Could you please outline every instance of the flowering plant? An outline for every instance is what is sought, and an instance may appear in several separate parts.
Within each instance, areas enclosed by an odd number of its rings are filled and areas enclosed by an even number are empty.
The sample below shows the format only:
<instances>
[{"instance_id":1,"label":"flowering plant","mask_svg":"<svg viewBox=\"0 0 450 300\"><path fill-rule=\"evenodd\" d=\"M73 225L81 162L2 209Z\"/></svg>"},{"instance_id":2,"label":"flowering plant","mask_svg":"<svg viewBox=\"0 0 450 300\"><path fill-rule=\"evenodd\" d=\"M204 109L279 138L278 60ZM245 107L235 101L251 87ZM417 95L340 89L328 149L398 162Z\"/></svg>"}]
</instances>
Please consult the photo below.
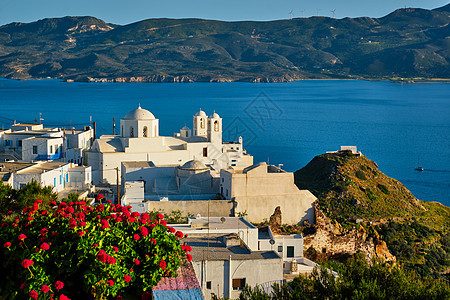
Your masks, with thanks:
<instances>
[{"instance_id":1,"label":"flowering plant","mask_svg":"<svg viewBox=\"0 0 450 300\"><path fill-rule=\"evenodd\" d=\"M22 213L16 216L11 215L1 226L0 235L0 251L2 259L0 263L0 272L4 280L0 281L0 294L7 298L30 299L64 299L85 297L89 294L99 300L129 294L141 295L149 290L159 282L162 276L174 276L183 258L191 259L189 246L179 244L183 234L168 226L161 214L151 221L147 213L130 212L130 208L109 203L91 207L83 201L57 203L53 201L49 203L50 207L44 208L40 200L36 200L33 206L25 208Z\"/></svg>"}]
</instances>

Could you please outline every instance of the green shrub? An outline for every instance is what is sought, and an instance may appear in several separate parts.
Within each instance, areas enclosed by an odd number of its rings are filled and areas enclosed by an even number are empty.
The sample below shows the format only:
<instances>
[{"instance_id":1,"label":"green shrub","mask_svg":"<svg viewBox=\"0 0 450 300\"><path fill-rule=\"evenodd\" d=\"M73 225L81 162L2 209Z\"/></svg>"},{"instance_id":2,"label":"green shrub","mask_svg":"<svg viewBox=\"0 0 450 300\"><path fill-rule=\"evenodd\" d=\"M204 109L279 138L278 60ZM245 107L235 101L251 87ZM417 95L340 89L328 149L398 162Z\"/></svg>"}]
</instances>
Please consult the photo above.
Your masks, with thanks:
<instances>
[{"instance_id":1,"label":"green shrub","mask_svg":"<svg viewBox=\"0 0 450 300\"><path fill-rule=\"evenodd\" d=\"M382 184L378 184L377 186L380 191L387 195L391 194L390 193L386 186Z\"/></svg>"},{"instance_id":2,"label":"green shrub","mask_svg":"<svg viewBox=\"0 0 450 300\"><path fill-rule=\"evenodd\" d=\"M361 180L367 180L366 176L365 176L364 172L361 171L361 170L357 170L359 171L356 171L356 177Z\"/></svg>"}]
</instances>

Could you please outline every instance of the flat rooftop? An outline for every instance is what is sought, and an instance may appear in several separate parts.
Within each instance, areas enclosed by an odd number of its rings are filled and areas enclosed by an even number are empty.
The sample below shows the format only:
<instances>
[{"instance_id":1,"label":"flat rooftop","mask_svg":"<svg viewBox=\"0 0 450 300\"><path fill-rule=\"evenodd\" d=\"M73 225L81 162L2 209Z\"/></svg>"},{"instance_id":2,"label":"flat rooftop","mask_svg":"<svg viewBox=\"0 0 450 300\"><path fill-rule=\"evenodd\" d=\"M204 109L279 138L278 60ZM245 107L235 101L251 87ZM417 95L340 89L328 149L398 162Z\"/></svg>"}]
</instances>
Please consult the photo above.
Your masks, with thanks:
<instances>
[{"instance_id":1,"label":"flat rooftop","mask_svg":"<svg viewBox=\"0 0 450 300\"><path fill-rule=\"evenodd\" d=\"M56 162L41 162L27 168L18 172L18 174L39 174L56 169L62 166L67 165L70 163Z\"/></svg>"},{"instance_id":2,"label":"flat rooftop","mask_svg":"<svg viewBox=\"0 0 450 300\"><path fill-rule=\"evenodd\" d=\"M157 166L151 161L128 161L126 162L122 162L123 166L127 168L154 168Z\"/></svg>"},{"instance_id":3,"label":"flat rooftop","mask_svg":"<svg viewBox=\"0 0 450 300\"><path fill-rule=\"evenodd\" d=\"M231 255L231 260L250 260L273 259L281 259L275 251L251 251L245 247L237 246L232 246L226 247L225 243L221 241L221 236L215 236L210 238L204 237L190 237L185 239L188 245L192 247L191 256L192 254L193 261L210 260L229 260Z\"/></svg>"},{"instance_id":4,"label":"flat rooftop","mask_svg":"<svg viewBox=\"0 0 450 300\"><path fill-rule=\"evenodd\" d=\"M37 163L25 162L0 162L0 171L5 172L12 172L16 171L32 166L36 164Z\"/></svg>"},{"instance_id":5,"label":"flat rooftop","mask_svg":"<svg viewBox=\"0 0 450 300\"><path fill-rule=\"evenodd\" d=\"M242 217L223 217L225 222L222 222L221 217L209 217L209 230L221 230L244 229L248 228L251 229L258 229ZM208 217L199 217L195 218L188 218L188 224L182 224L170 225L179 230L183 231L190 230L196 230L196 233L204 233L201 231L207 231L208 227Z\"/></svg>"}]
</instances>

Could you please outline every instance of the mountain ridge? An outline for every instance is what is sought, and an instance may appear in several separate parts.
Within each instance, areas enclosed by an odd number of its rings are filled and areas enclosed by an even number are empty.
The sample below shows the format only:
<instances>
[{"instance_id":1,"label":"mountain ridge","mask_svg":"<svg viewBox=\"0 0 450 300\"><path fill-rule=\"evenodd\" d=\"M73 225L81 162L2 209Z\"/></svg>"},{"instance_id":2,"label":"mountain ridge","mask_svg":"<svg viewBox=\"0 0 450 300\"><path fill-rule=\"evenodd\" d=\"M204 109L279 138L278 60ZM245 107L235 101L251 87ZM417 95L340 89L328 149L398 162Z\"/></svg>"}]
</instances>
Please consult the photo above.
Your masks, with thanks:
<instances>
[{"instance_id":1,"label":"mountain ridge","mask_svg":"<svg viewBox=\"0 0 450 300\"><path fill-rule=\"evenodd\" d=\"M192 18L178 19L161 18L144 20L124 25L110 24L94 17L76 17L48 18L29 23L12 23L0 26L0 76L13 79L56 78L72 81L167 82L220 81L279 82L304 79L340 78L347 79L383 79L420 77L429 79L438 78L450 79L450 49L449 30L450 17L448 5L434 10L410 8L399 9L381 18L366 17L335 19L327 17L296 18L289 20L227 22Z\"/></svg>"}]
</instances>

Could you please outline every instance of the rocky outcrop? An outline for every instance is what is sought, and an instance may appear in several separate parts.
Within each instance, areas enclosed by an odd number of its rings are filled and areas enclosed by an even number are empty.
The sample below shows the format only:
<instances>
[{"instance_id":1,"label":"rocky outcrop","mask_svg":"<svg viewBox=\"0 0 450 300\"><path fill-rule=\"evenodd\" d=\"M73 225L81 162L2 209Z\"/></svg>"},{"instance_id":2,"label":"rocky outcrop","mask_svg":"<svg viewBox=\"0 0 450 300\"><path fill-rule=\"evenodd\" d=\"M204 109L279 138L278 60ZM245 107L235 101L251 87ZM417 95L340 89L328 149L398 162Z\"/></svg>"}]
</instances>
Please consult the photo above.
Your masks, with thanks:
<instances>
[{"instance_id":1,"label":"rocky outcrop","mask_svg":"<svg viewBox=\"0 0 450 300\"><path fill-rule=\"evenodd\" d=\"M365 253L367 260L370 261L375 258L390 261L394 261L397 259L388 251L386 244L380 237L374 228L370 227L372 233L368 233L362 226L358 229L354 228L350 230L343 230L338 222L333 222L325 216L316 202L315 207L315 225L316 233L304 237L304 248L307 249L313 248L323 256L329 257L347 255L351 255L357 252L361 252Z\"/></svg>"},{"instance_id":2,"label":"rocky outcrop","mask_svg":"<svg viewBox=\"0 0 450 300\"><path fill-rule=\"evenodd\" d=\"M269 225L273 233L278 234L281 232L282 222L282 215L280 206L278 206L270 217L269 221Z\"/></svg>"}]
</instances>

